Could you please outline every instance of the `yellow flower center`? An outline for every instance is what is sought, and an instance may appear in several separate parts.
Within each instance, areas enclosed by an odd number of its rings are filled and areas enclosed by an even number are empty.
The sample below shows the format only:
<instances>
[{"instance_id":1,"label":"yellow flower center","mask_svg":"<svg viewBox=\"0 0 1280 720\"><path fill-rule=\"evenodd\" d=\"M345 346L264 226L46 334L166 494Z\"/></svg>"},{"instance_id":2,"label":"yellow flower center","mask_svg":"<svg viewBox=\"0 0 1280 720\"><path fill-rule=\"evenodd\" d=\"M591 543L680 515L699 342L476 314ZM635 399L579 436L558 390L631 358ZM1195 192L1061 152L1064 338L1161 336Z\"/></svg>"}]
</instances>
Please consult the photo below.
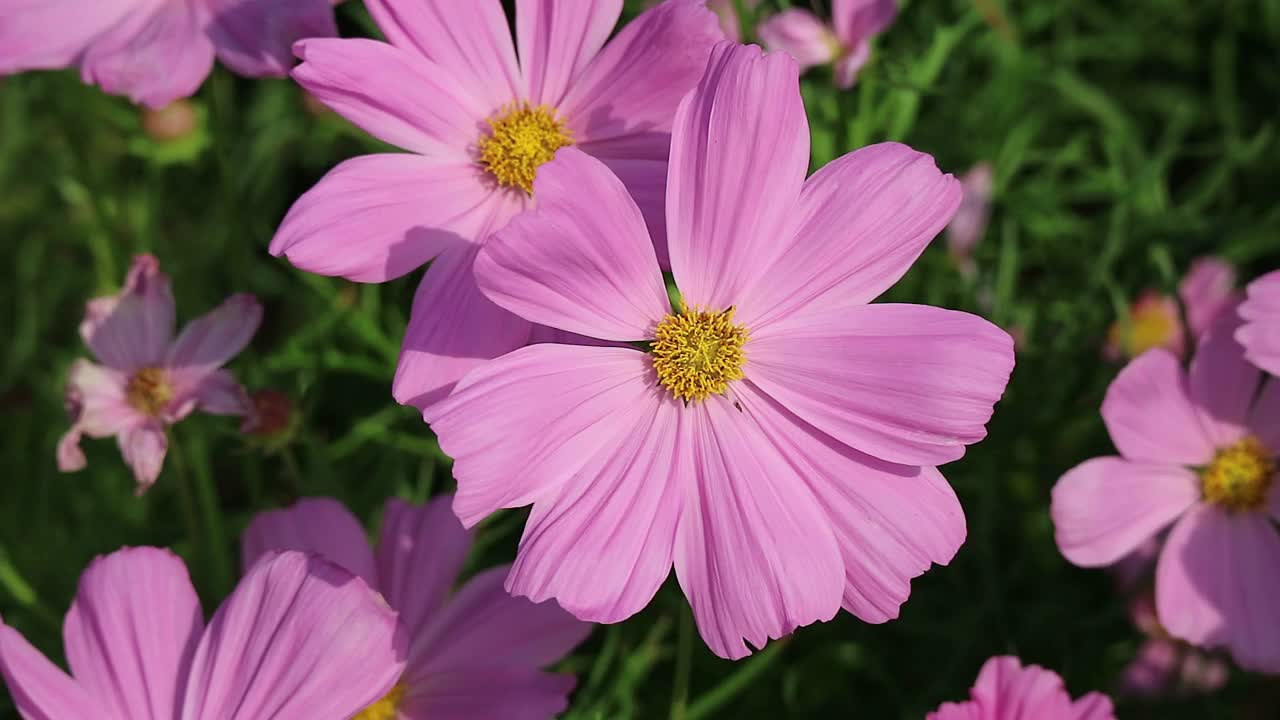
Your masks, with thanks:
<instances>
[{"instance_id":1,"label":"yellow flower center","mask_svg":"<svg viewBox=\"0 0 1280 720\"><path fill-rule=\"evenodd\" d=\"M501 185L520 188L531 195L537 169L552 159L558 149L572 144L571 133L555 115L554 110L544 105L534 106L524 102L511 106L487 121L491 132L479 141L480 163Z\"/></svg>"},{"instance_id":2,"label":"yellow flower center","mask_svg":"<svg viewBox=\"0 0 1280 720\"><path fill-rule=\"evenodd\" d=\"M745 360L743 348L748 336L746 328L732 322L734 311L733 307L719 312L687 310L665 317L657 327L652 347L653 363L660 384L671 392L673 396L686 402L706 399L710 394L723 393L731 381L743 378L742 366Z\"/></svg>"},{"instance_id":3,"label":"yellow flower center","mask_svg":"<svg viewBox=\"0 0 1280 720\"><path fill-rule=\"evenodd\" d=\"M1263 507L1276 470L1276 463L1269 452L1256 437L1248 437L1234 445L1219 451L1212 462L1201 474L1203 494L1206 500L1223 506L1231 510L1257 510Z\"/></svg>"},{"instance_id":4,"label":"yellow flower center","mask_svg":"<svg viewBox=\"0 0 1280 720\"><path fill-rule=\"evenodd\" d=\"M398 716L398 709L405 693L405 686L397 684L382 698L356 715L352 720L395 720Z\"/></svg>"},{"instance_id":5,"label":"yellow flower center","mask_svg":"<svg viewBox=\"0 0 1280 720\"><path fill-rule=\"evenodd\" d=\"M148 367L136 371L126 383L125 394L128 404L143 414L154 417L158 415L167 407L173 396L173 390L166 372L162 368Z\"/></svg>"},{"instance_id":6,"label":"yellow flower center","mask_svg":"<svg viewBox=\"0 0 1280 720\"><path fill-rule=\"evenodd\" d=\"M1137 303L1131 311L1128 332L1121 337L1122 330L1118 324L1113 330L1113 339L1119 338L1126 354L1130 357L1136 357L1151 349L1165 346L1174 336L1178 329L1179 319L1165 303L1157 301Z\"/></svg>"}]
</instances>

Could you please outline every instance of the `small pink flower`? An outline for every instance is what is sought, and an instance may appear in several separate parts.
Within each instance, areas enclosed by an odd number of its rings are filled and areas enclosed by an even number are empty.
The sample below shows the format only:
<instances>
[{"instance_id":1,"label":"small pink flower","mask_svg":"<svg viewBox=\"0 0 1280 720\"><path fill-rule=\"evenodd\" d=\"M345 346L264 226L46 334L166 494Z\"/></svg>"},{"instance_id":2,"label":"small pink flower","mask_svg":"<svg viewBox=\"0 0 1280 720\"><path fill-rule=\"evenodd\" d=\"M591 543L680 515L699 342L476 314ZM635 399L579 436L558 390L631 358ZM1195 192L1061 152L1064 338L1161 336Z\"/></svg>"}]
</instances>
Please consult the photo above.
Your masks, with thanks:
<instances>
[{"instance_id":1,"label":"small pink flower","mask_svg":"<svg viewBox=\"0 0 1280 720\"><path fill-rule=\"evenodd\" d=\"M898 11L897 0L834 0L830 27L808 10L791 8L771 17L760 24L756 32L767 47L789 53L800 63L802 69L834 63L835 84L841 88L851 88L856 82L857 74L870 58L872 38L884 31L895 19Z\"/></svg>"},{"instance_id":2,"label":"small pink flower","mask_svg":"<svg viewBox=\"0 0 1280 720\"><path fill-rule=\"evenodd\" d=\"M1225 308L1235 306L1239 301L1239 294L1235 288L1235 270L1229 263L1212 257L1203 257L1195 260L1178 286L1178 295L1186 311L1190 337L1184 327L1177 300L1152 290L1145 291L1131 307L1127 330L1119 321L1110 328L1105 354L1112 360L1136 357L1153 348L1164 348L1179 356L1184 353L1189 339L1193 343L1201 337Z\"/></svg>"},{"instance_id":3,"label":"small pink flower","mask_svg":"<svg viewBox=\"0 0 1280 720\"><path fill-rule=\"evenodd\" d=\"M1023 667L1019 659L1011 656L990 658L984 665L970 694L971 700L959 703L946 703L927 716L926 720L1115 720L1113 705L1108 696L1094 692L1073 701L1056 673L1035 665Z\"/></svg>"},{"instance_id":4,"label":"small pink flower","mask_svg":"<svg viewBox=\"0 0 1280 720\"><path fill-rule=\"evenodd\" d=\"M231 374L220 367L245 348L261 321L261 307L251 295L234 295L215 310L191 322L174 338L175 310L168 277L160 271L158 261L150 255L136 256L120 294L90 300L79 333L101 365L82 359L74 361L69 373L65 398L74 424L57 445L58 468L65 472L80 470L87 464L79 445L84 434L94 438L116 437L125 460L133 470L142 493L158 478L167 447L165 428L197 409L212 414L244 414L248 409L244 391Z\"/></svg>"},{"instance_id":5,"label":"small pink flower","mask_svg":"<svg viewBox=\"0 0 1280 720\"><path fill-rule=\"evenodd\" d=\"M685 305L673 309L642 212L607 166L577 149L565 148L538 175L539 207L517 218L482 248L475 267L480 288L494 303L532 321L597 339L599 346L541 344L510 353L467 374L452 397L424 412L454 462L459 489L453 508L468 527L500 508L534 504L507 588L536 601L552 598L582 619L615 623L644 608L674 566L705 641L722 657L739 658L800 626L832 618L842 605L870 623L893 619L910 593L910 579L951 559L965 537L964 513L936 465L961 458L967 445L979 441L1014 364L1009 335L974 315L918 305L867 304L899 279L952 216L961 199L957 181L939 171L932 158L899 144L874 145L836 160L808 179L809 133L794 59L724 42L713 52L706 75L676 113L667 201L671 265ZM651 344L652 354L619 343Z\"/></svg>"},{"instance_id":6,"label":"small pink flower","mask_svg":"<svg viewBox=\"0 0 1280 720\"><path fill-rule=\"evenodd\" d=\"M1150 350L1124 368L1109 388L1101 414L1121 455L1091 459L1066 473L1053 490L1052 511L1058 544L1066 558L1079 566L1094 567L1112 564L1172 525L1158 558L1155 576L1156 599L1160 620L1171 635L1199 646L1228 648L1241 666L1254 671L1280 672L1280 547L1280 535L1273 521L1280 518L1280 486L1276 474L1280 443L1280 381L1262 382L1262 374L1245 360L1243 349L1233 337L1237 318L1226 311L1202 340L1187 374L1174 355L1163 349Z\"/></svg>"},{"instance_id":7,"label":"small pink flower","mask_svg":"<svg viewBox=\"0 0 1280 720\"><path fill-rule=\"evenodd\" d=\"M234 71L251 77L284 76L293 64L289 46L298 38L337 35L330 0L0 0L0 75L32 70L78 67L85 82L153 108L161 108L175 100L193 95L211 71L215 56Z\"/></svg>"},{"instance_id":8,"label":"small pink flower","mask_svg":"<svg viewBox=\"0 0 1280 720\"><path fill-rule=\"evenodd\" d=\"M1237 332L1237 339L1246 347L1246 357L1260 368L1274 376L1280 376L1280 271L1275 271L1256 280L1247 287L1247 300L1239 307L1239 312L1245 323Z\"/></svg>"},{"instance_id":9,"label":"small pink flower","mask_svg":"<svg viewBox=\"0 0 1280 720\"><path fill-rule=\"evenodd\" d=\"M460 377L481 363L535 341L543 331L487 300L476 287L472 271L475 255L489 235L536 201L533 179L558 148L571 145L604 161L620 176L641 207L663 253L664 197L672 117L679 99L693 87L712 45L723 37L714 15L698 0L670 0L640 15L610 40L623 0L517 0L514 45L500 0L369 0L366 4L391 44L362 39L305 41L295 48L304 62L292 75L305 89L372 135L411 152L359 157L339 165L294 204L271 243L269 251L310 272L364 282L384 282L412 272L431 261L415 297L392 389L396 401L423 409L447 395Z\"/></svg>"},{"instance_id":10,"label":"small pink flower","mask_svg":"<svg viewBox=\"0 0 1280 720\"><path fill-rule=\"evenodd\" d=\"M1121 673L1119 692L1129 695L1153 698L1194 693L1210 693L1222 688L1228 680L1229 670L1222 660L1208 655L1181 641L1171 638L1157 618L1154 596L1149 591L1138 594L1130 604L1130 615L1136 627L1147 637L1132 660Z\"/></svg>"},{"instance_id":11,"label":"small pink flower","mask_svg":"<svg viewBox=\"0 0 1280 720\"><path fill-rule=\"evenodd\" d=\"M404 667L405 642L394 615L359 578L331 563L296 552L271 554L252 567L206 626L198 598L181 559L163 549L144 547L124 549L93 561L81 577L78 592L62 628L70 677L38 652L15 630L0 623L0 668L14 704L24 718L46 720L218 720L272 718L279 720L346 720L389 690Z\"/></svg>"},{"instance_id":12,"label":"small pink flower","mask_svg":"<svg viewBox=\"0 0 1280 720\"><path fill-rule=\"evenodd\" d=\"M960 179L963 192L963 200L953 219L946 229L947 248L958 269L965 275L971 277L976 275L977 269L971 255L986 232L990 216L994 179L993 169L989 163L979 163Z\"/></svg>"},{"instance_id":13,"label":"small pink flower","mask_svg":"<svg viewBox=\"0 0 1280 720\"><path fill-rule=\"evenodd\" d=\"M472 545L472 536L450 512L448 496L418 507L393 499L387 503L377 550L371 548L360 522L336 500L306 499L287 509L258 514L242 537L244 562L251 565L257 557L276 549L301 550L318 554L357 574L381 593L405 625L409 648L407 666L396 687L357 718L361 720L429 720L443 718L543 720L567 709L567 695L575 685L574 677L544 672L540 668L562 659L589 634L591 626L575 619L552 602L536 604L508 595L501 585L509 566L487 569L450 593Z\"/></svg>"}]
</instances>

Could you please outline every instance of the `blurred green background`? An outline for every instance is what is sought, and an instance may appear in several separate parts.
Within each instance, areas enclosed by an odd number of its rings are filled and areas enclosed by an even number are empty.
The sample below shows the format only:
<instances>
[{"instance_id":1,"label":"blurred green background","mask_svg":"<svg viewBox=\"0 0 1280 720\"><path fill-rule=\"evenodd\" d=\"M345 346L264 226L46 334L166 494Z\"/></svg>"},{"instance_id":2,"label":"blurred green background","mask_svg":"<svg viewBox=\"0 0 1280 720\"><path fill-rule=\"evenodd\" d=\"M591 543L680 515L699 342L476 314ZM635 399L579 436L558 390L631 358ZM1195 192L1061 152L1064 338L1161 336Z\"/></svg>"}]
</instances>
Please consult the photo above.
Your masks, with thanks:
<instances>
[{"instance_id":1,"label":"blurred green background","mask_svg":"<svg viewBox=\"0 0 1280 720\"><path fill-rule=\"evenodd\" d=\"M601 628L563 667L580 675L570 718L856 717L916 720L945 700L963 699L987 656L1010 653L1061 672L1073 694L1111 689L1141 640L1105 573L1072 568L1057 552L1048 515L1049 489L1064 469L1111 448L1096 408L1117 367L1101 358L1107 330L1144 288L1171 292L1193 258L1211 253L1233 262L1245 280L1280 265L1280 115L1280 0L1201 2L1182 0L913 0L882 38L857 87L836 92L825 69L812 71L802 83L813 132L813 167L871 141L900 140L936 156L943 169L958 174L984 159L996 170L996 201L991 228L975 254L979 274L963 278L938 240L890 297L974 311L1021 333L1017 368L985 441L945 470L966 508L970 537L952 564L919 578L898 622L872 627L844 613L736 664L714 658L695 635L685 601L672 580L647 610L625 624ZM452 488L447 461L415 411L394 405L388 389L418 274L380 287L313 277L267 255L266 246L289 204L341 159L379 149L375 141L309 103L291 81L246 81L218 69L194 100L201 128L184 140L161 142L146 135L138 109L80 84L74 71L0 79L0 308L4 333L0 359L0 614L52 657L61 658L60 625L80 572L93 556L130 544L168 545L186 557L209 612L235 582L237 534L257 510L287 503L300 494L338 496L375 527L382 502L389 494L419 500ZM158 485L141 499L113 441L85 441L89 469L65 476L55 470L54 445L67 426L61 394L68 364L87 353L76 333L86 299L118 288L133 253L155 253L173 280L181 323L238 291L255 292L267 308L262 330L231 367L248 387L280 389L296 403L298 431L285 443L243 437L234 419L194 416L174 428L174 445ZM1122 718L1280 718L1278 681L1234 671L1228 688L1215 696L1161 703L1120 701ZM483 524L471 570L511 559L525 513L509 512ZM377 34L359 2L338 9L344 36ZM7 697L0 696L0 718L17 717ZM802 3L766 2L758 13Z\"/></svg>"}]
</instances>

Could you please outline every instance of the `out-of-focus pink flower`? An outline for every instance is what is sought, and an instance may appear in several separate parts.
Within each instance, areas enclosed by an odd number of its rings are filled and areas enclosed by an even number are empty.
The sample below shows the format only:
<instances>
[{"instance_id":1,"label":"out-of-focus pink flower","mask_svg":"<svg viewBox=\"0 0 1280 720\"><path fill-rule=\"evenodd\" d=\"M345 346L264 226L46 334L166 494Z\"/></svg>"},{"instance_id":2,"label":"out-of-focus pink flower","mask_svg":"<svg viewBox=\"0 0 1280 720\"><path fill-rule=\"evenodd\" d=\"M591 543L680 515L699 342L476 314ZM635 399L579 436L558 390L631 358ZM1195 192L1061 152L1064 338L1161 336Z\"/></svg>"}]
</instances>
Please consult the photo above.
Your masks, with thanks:
<instances>
[{"instance_id":1,"label":"out-of-focus pink flower","mask_svg":"<svg viewBox=\"0 0 1280 720\"><path fill-rule=\"evenodd\" d=\"M1196 693L1210 693L1222 688L1228 680L1229 670L1225 662L1202 652L1184 642L1172 638L1158 621L1154 597L1149 591L1136 595L1130 605L1130 615L1136 627L1147 637L1132 660L1125 668L1120 677L1119 690L1122 694L1144 697L1158 697Z\"/></svg>"},{"instance_id":2,"label":"out-of-focus pink flower","mask_svg":"<svg viewBox=\"0 0 1280 720\"><path fill-rule=\"evenodd\" d=\"M1153 348L1165 348L1179 357L1185 352L1188 340L1196 342L1225 308L1235 306L1241 297L1235 287L1235 270L1230 264L1216 258L1204 257L1195 260L1179 285L1178 294L1185 308L1190 332L1189 337L1181 318L1178 303L1173 297L1150 290L1143 293L1131 307L1127 330L1119 321L1111 326L1105 351L1106 356L1113 360L1136 357Z\"/></svg>"},{"instance_id":3,"label":"out-of-focus pink flower","mask_svg":"<svg viewBox=\"0 0 1280 720\"><path fill-rule=\"evenodd\" d=\"M971 700L964 702L943 704L925 720L1115 720L1113 705L1107 696L1094 691L1073 702L1059 675L1036 665L1023 666L1018 658L1010 656L990 658L984 665L970 694Z\"/></svg>"},{"instance_id":4,"label":"out-of-focus pink flower","mask_svg":"<svg viewBox=\"0 0 1280 720\"><path fill-rule=\"evenodd\" d=\"M975 166L960 179L963 195L963 200L953 219L946 229L947 246L950 255L959 270L968 277L976 275L977 269L972 257L973 251L986 232L990 216L994 179L994 173L991 164L983 162Z\"/></svg>"},{"instance_id":5,"label":"out-of-focus pink flower","mask_svg":"<svg viewBox=\"0 0 1280 720\"><path fill-rule=\"evenodd\" d=\"M488 236L535 201L534 177L559 148L571 145L602 160L619 175L643 210L661 253L666 255L664 199L672 117L681 98L694 86L712 45L723 37L715 15L698 0L670 0L640 15L606 43L621 13L623 1L517 0L514 45L500 0L371 0L366 4L391 44L365 40L311 40L295 47L304 62L292 75L307 90L340 114L379 138L412 152L361 157L342 163L295 203L272 241L269 251L310 272L364 282L382 282L407 274L432 261L416 294L392 389L397 401L423 408L445 397L462 375L487 360L530 343L536 334L532 324L492 304L477 289L471 269L477 252Z\"/></svg>"},{"instance_id":6,"label":"out-of-focus pink flower","mask_svg":"<svg viewBox=\"0 0 1280 720\"><path fill-rule=\"evenodd\" d=\"M358 577L332 563L296 552L270 554L253 566L206 626L198 598L182 560L166 550L144 547L123 549L94 561L85 571L62 631L70 676L39 653L15 630L0 623L0 668L14 703L23 718L46 720L226 720L230 718L277 718L281 720L345 720L388 691L402 672L407 648L393 612Z\"/></svg>"},{"instance_id":7,"label":"out-of-focus pink flower","mask_svg":"<svg viewBox=\"0 0 1280 720\"><path fill-rule=\"evenodd\" d=\"M1280 486L1276 473L1280 444L1280 381L1264 382L1261 372L1246 361L1234 334L1239 318L1225 311L1201 340L1188 374L1168 350L1153 349L1126 365L1108 390L1101 413L1120 455L1091 459L1064 474L1053 490L1051 511L1059 547L1068 560L1086 568L1111 565L1172 525L1157 562L1154 581L1159 618L1172 636L1204 647L1227 647L1243 668L1264 672L1280 672L1280 573L1280 533L1273 522L1280 517Z\"/></svg>"},{"instance_id":8,"label":"out-of-focus pink flower","mask_svg":"<svg viewBox=\"0 0 1280 720\"><path fill-rule=\"evenodd\" d=\"M57 445L58 468L65 472L80 470L87 464L79 445L84 434L94 438L116 437L126 462L131 466L142 493L158 478L167 448L166 426L178 422L196 409L213 414L244 414L248 409L246 393L230 373L220 368L247 345L261 321L261 307L251 295L235 294L211 312L193 321L174 339L175 309L168 277L160 271L158 260L148 254L136 257L119 294L90 300L79 332L100 365L80 358L70 366L65 399L74 424Z\"/></svg>"},{"instance_id":9,"label":"out-of-focus pink flower","mask_svg":"<svg viewBox=\"0 0 1280 720\"><path fill-rule=\"evenodd\" d=\"M737 13L734 0L707 0L707 7L716 13L720 21L720 25L726 39L738 42L742 41L741 32L741 20ZM743 6L748 9L754 9L759 6L761 0L742 0Z\"/></svg>"},{"instance_id":10,"label":"out-of-focus pink flower","mask_svg":"<svg viewBox=\"0 0 1280 720\"><path fill-rule=\"evenodd\" d=\"M788 9L765 20L757 27L757 34L770 49L782 50L792 55L800 64L802 69L820 65L834 64L833 72L836 85L841 88L851 88L856 82L858 72L869 59L871 52L871 40L886 29L896 19L898 8L896 0L833 0L832 21L829 26L808 10L797 8Z\"/></svg>"},{"instance_id":11,"label":"out-of-focus pink flower","mask_svg":"<svg viewBox=\"0 0 1280 720\"><path fill-rule=\"evenodd\" d=\"M162 142L173 142L187 137L197 129L199 122L199 116L193 104L186 99L179 99L159 109L142 109L142 126L147 135L153 139Z\"/></svg>"},{"instance_id":12,"label":"out-of-focus pink flower","mask_svg":"<svg viewBox=\"0 0 1280 720\"><path fill-rule=\"evenodd\" d=\"M951 559L966 535L963 511L936 465L957 459L979 439L1014 366L1009 335L977 316L927 306L869 303L899 279L953 215L960 201L959 184L928 156L896 143L873 145L836 160L806 180L810 137L793 58L723 42L713 52L703 80L676 113L667 201L671 263L684 305L672 308L642 211L605 164L574 148L563 149L538 177L538 205L489 239L475 265L480 288L493 302L531 321L598 339L600 346L541 344L510 353L468 374L451 397L423 413L454 461L459 490L453 508L469 527L499 508L535 504L507 587L537 601L552 598L582 619L616 623L645 607L674 566L706 643L720 656L738 658L797 627L833 617L842 605L870 623L896 618L914 577ZM624 341L652 341L652 354L639 351Z\"/></svg>"},{"instance_id":13,"label":"out-of-focus pink flower","mask_svg":"<svg viewBox=\"0 0 1280 720\"><path fill-rule=\"evenodd\" d=\"M337 35L330 0L65 0L0 0L0 75L32 70L78 67L85 82L97 85L109 93L127 96L136 102L156 109L194 93L211 71L215 56L234 71L251 77L284 76L293 63L289 48L296 39Z\"/></svg>"},{"instance_id":14,"label":"out-of-focus pink flower","mask_svg":"<svg viewBox=\"0 0 1280 720\"><path fill-rule=\"evenodd\" d=\"M552 602L537 604L508 595L502 584L510 566L488 568L450 593L472 545L472 536L449 510L448 496L418 507L393 499L387 503L377 550L372 549L360 523L340 502L326 499L306 499L287 509L258 514L241 538L245 564L274 549L301 550L321 555L360 576L398 612L409 637L408 665L395 688L358 716L358 720L429 720L443 718L543 720L564 712L575 678L540 670L564 657L588 635L592 626L579 621Z\"/></svg>"},{"instance_id":15,"label":"out-of-focus pink flower","mask_svg":"<svg viewBox=\"0 0 1280 720\"><path fill-rule=\"evenodd\" d=\"M1240 307L1239 312L1244 321L1236 336L1246 349L1246 355L1251 362L1272 375L1280 377L1280 271L1275 271L1256 280L1247 287L1247 299Z\"/></svg>"}]
</instances>

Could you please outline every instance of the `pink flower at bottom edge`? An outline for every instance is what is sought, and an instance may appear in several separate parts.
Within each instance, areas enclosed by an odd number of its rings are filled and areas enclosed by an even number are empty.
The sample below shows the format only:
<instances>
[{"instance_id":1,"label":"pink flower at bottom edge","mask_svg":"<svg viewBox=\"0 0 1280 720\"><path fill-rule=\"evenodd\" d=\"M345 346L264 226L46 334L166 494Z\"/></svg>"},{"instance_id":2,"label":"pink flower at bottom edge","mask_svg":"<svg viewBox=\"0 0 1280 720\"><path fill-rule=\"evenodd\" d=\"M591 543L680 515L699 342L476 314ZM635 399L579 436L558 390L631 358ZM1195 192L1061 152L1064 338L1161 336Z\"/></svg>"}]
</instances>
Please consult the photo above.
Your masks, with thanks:
<instances>
[{"instance_id":1,"label":"pink flower at bottom edge","mask_svg":"<svg viewBox=\"0 0 1280 720\"><path fill-rule=\"evenodd\" d=\"M256 299L246 293L232 296L211 312L190 322L174 339L175 309L168 277L160 271L158 260L148 254L136 257L119 294L90 300L79 332L100 365L80 358L70 366L65 398L74 424L58 443L57 462L62 472L81 470L87 462L79 444L84 435L95 438L116 437L126 463L131 467L142 492L158 478L167 448L166 428L195 410L216 414L244 414L248 409L247 395L231 374L220 368L246 346L260 325L262 310Z\"/></svg>"},{"instance_id":2,"label":"pink flower at bottom edge","mask_svg":"<svg viewBox=\"0 0 1280 720\"><path fill-rule=\"evenodd\" d=\"M971 692L971 700L958 703L946 703L927 716L925 720L1116 720L1112 703L1106 695L1094 691L1073 702L1057 673L1035 665L1023 666L1018 658L1010 656L990 658L984 665Z\"/></svg>"},{"instance_id":3,"label":"pink flower at bottom edge","mask_svg":"<svg viewBox=\"0 0 1280 720\"><path fill-rule=\"evenodd\" d=\"M30 720L218 720L273 717L282 720L346 720L392 687L404 666L406 643L397 629L396 617L359 578L331 563L296 552L270 554L252 567L206 627L200 605L182 560L164 549L143 547L123 549L94 561L82 574L77 595L64 623L64 646L71 674L65 673L33 648L17 631L0 622L0 672L20 713Z\"/></svg>"},{"instance_id":4,"label":"pink flower at bottom edge","mask_svg":"<svg viewBox=\"0 0 1280 720\"><path fill-rule=\"evenodd\" d=\"M360 522L339 502L327 499L304 499L290 508L257 514L242 536L242 553L245 564L274 549L290 549L314 552L361 576L397 611L406 631L409 648L407 665L398 685L357 720L377 719L431 720L445 717L478 720L547 720L566 709L575 678L540 670L564 657L589 634L591 625L578 621L551 601L538 604L508 595L501 585L509 567L494 567L480 573L450 593L471 547L472 538L449 509L448 496L415 507L395 499L388 501L376 550L371 548Z\"/></svg>"},{"instance_id":5,"label":"pink flower at bottom edge","mask_svg":"<svg viewBox=\"0 0 1280 720\"><path fill-rule=\"evenodd\" d=\"M1280 376L1280 271L1275 271L1261 277L1250 284L1247 289L1247 300L1239 307L1239 313L1244 322L1237 332L1237 339L1245 346L1247 358L1258 367L1275 376Z\"/></svg>"}]
</instances>

